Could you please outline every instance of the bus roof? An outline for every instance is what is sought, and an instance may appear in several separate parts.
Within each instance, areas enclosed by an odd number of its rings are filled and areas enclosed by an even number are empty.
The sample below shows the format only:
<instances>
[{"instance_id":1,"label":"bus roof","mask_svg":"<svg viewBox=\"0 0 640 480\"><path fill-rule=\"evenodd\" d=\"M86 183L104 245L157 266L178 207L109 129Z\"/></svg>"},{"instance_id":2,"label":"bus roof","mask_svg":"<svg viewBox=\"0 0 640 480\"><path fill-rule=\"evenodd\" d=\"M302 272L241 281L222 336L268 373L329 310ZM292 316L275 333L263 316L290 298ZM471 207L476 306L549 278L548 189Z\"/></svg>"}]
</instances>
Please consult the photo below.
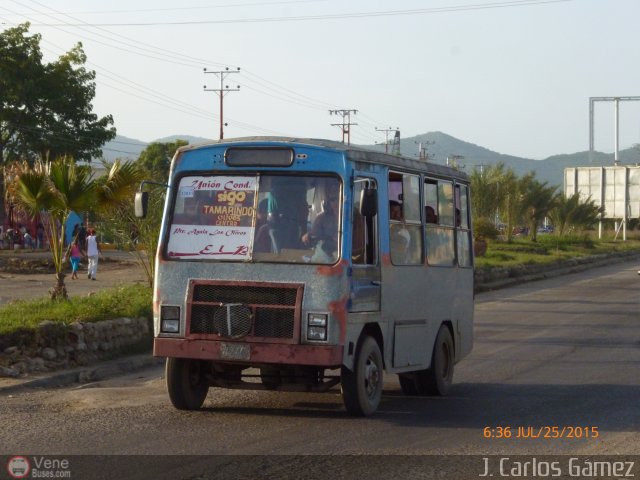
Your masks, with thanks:
<instances>
[{"instance_id":1,"label":"bus roof","mask_svg":"<svg viewBox=\"0 0 640 480\"><path fill-rule=\"evenodd\" d=\"M205 148L217 145L232 145L237 146L269 143L317 147L345 152L346 158L352 161L384 165L428 173L440 176L451 177L461 180L468 181L468 177L466 173L451 167L427 162L403 156L398 156L376 151L365 147L346 144L331 140L287 137L265 136L251 136L225 139L201 144L188 145L178 149L180 153L191 150Z\"/></svg>"}]
</instances>

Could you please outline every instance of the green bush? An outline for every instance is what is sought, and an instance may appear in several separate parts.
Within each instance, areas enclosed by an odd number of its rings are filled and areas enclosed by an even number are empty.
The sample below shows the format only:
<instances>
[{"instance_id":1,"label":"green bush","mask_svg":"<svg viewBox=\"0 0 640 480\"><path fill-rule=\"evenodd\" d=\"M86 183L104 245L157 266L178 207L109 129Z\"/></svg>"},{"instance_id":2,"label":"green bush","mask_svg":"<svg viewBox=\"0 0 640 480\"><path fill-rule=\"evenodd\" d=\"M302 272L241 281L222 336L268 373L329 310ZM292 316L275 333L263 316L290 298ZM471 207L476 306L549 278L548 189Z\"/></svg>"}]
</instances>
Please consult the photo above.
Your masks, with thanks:
<instances>
[{"instance_id":1,"label":"green bush","mask_svg":"<svg viewBox=\"0 0 640 480\"><path fill-rule=\"evenodd\" d=\"M473 220L473 234L475 239L490 239L495 240L498 236L499 232L493 223L488 219L484 217L481 217Z\"/></svg>"}]
</instances>

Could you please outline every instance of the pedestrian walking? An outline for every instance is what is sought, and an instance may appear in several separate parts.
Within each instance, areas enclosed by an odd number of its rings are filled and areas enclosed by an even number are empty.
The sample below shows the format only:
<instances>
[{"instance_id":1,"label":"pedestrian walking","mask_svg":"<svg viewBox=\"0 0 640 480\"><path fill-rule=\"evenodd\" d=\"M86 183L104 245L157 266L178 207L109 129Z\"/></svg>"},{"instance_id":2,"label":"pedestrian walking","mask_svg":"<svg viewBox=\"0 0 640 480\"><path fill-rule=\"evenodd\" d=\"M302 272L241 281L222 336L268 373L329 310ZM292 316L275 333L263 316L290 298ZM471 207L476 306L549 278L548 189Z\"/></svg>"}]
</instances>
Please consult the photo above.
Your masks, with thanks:
<instances>
[{"instance_id":1,"label":"pedestrian walking","mask_svg":"<svg viewBox=\"0 0 640 480\"><path fill-rule=\"evenodd\" d=\"M97 238L95 229L92 228L87 231L86 246L86 251L88 259L88 270L87 274L88 278L92 280L96 280L97 269L98 265L99 256L102 252Z\"/></svg>"},{"instance_id":2,"label":"pedestrian walking","mask_svg":"<svg viewBox=\"0 0 640 480\"><path fill-rule=\"evenodd\" d=\"M84 253L77 239L74 238L69 248L69 255L72 271L71 279L78 279L77 272L80 264L81 258Z\"/></svg>"}]
</instances>

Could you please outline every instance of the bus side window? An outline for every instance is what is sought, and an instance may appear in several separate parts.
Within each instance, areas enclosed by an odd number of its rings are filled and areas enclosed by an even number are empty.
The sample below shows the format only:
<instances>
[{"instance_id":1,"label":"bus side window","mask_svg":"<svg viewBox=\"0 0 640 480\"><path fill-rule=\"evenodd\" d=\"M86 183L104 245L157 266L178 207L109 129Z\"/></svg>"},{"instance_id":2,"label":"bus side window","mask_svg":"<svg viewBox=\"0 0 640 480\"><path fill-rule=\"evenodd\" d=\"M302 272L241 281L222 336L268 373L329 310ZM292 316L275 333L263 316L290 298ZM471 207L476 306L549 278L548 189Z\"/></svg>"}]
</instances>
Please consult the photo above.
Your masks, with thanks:
<instances>
[{"instance_id":1,"label":"bus side window","mask_svg":"<svg viewBox=\"0 0 640 480\"><path fill-rule=\"evenodd\" d=\"M394 172L390 172L388 189L389 199L389 233L391 262L395 265L419 265L423 263L422 254L423 246L421 220L420 179L418 175Z\"/></svg>"},{"instance_id":2,"label":"bus side window","mask_svg":"<svg viewBox=\"0 0 640 480\"><path fill-rule=\"evenodd\" d=\"M430 224L438 224L438 196L437 181L426 179L424 186L424 201L425 219L425 223Z\"/></svg>"},{"instance_id":3,"label":"bus side window","mask_svg":"<svg viewBox=\"0 0 640 480\"><path fill-rule=\"evenodd\" d=\"M456 259L456 253L454 241L455 222L456 218L454 206L454 194L452 182L439 180L425 179L424 190L425 228L427 259L429 265L454 267Z\"/></svg>"},{"instance_id":4,"label":"bus side window","mask_svg":"<svg viewBox=\"0 0 640 480\"><path fill-rule=\"evenodd\" d=\"M471 257L471 232L469 227L468 208L468 187L465 185L456 185L456 210L457 220L456 224L457 228L457 249L458 265L462 267L468 267L472 266Z\"/></svg>"},{"instance_id":5,"label":"bus side window","mask_svg":"<svg viewBox=\"0 0 640 480\"><path fill-rule=\"evenodd\" d=\"M362 193L367 182L356 182L354 188L353 194L352 229L352 251L351 256L353 265L373 265L377 264L377 232L375 227L377 219L377 216L366 218L361 215L360 210L360 205Z\"/></svg>"}]
</instances>

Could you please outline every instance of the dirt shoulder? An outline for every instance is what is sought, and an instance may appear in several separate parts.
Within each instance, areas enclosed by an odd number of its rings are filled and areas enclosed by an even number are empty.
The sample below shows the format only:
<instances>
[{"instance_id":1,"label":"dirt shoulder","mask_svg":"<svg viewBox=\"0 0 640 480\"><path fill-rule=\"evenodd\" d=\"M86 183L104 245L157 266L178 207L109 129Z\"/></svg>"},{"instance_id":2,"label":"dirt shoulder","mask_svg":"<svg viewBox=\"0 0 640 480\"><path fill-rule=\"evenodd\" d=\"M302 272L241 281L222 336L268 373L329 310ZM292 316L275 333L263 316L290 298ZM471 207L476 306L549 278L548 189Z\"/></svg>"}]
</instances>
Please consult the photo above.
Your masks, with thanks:
<instances>
[{"instance_id":1,"label":"dirt shoulder","mask_svg":"<svg viewBox=\"0 0 640 480\"><path fill-rule=\"evenodd\" d=\"M48 296L50 289L55 285L55 277L52 269L48 267L50 256L48 252L5 252L0 253L0 305L16 300L30 300ZM70 277L70 267L66 265L65 272L69 275L64 279L69 297L86 295L123 284L138 283L146 283L147 279L142 269L135 261L134 257L129 252L113 251L106 251L98 266L97 280L93 281L87 278L87 266L86 261L82 262L79 272L79 279L73 281Z\"/></svg>"}]
</instances>

